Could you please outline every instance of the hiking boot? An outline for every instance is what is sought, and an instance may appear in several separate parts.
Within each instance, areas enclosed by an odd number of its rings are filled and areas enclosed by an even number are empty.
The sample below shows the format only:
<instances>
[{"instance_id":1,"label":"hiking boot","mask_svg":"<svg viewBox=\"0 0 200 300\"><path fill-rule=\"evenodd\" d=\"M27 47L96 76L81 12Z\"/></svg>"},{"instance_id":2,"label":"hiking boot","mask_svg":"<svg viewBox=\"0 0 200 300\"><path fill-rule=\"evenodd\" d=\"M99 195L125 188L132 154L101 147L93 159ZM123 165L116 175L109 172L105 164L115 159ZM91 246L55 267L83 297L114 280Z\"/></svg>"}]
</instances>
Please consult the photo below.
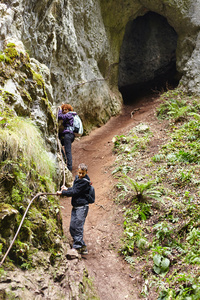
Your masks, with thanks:
<instances>
[{"instance_id":1,"label":"hiking boot","mask_svg":"<svg viewBox=\"0 0 200 300\"><path fill-rule=\"evenodd\" d=\"M84 246L82 247L77 249L77 251L79 254L86 255L88 254L88 250L87 250L86 246Z\"/></svg>"},{"instance_id":2,"label":"hiking boot","mask_svg":"<svg viewBox=\"0 0 200 300\"><path fill-rule=\"evenodd\" d=\"M88 252L87 248L83 249L82 248L81 254L83 255L87 255L88 253Z\"/></svg>"}]
</instances>

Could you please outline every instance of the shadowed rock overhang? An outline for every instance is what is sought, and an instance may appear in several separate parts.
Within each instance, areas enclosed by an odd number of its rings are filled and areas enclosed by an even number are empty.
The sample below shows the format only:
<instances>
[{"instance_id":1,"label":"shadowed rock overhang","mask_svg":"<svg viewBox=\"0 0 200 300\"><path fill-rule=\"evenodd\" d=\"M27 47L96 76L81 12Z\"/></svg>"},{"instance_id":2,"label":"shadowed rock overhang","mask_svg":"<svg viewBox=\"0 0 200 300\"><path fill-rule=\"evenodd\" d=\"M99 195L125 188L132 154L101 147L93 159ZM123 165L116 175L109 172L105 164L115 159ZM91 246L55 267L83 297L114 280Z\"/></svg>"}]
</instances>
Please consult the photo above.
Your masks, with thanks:
<instances>
[{"instance_id":1,"label":"shadowed rock overhang","mask_svg":"<svg viewBox=\"0 0 200 300\"><path fill-rule=\"evenodd\" d=\"M132 102L136 95L147 92L153 89L158 89L167 84L174 85L178 85L178 74L176 68L176 55L177 39L178 37L176 32L168 23L166 19L160 15L153 12L149 12L143 16L138 17L134 20L127 23L123 41L120 52L119 70L118 85L119 89L122 94L124 102Z\"/></svg>"}]
</instances>

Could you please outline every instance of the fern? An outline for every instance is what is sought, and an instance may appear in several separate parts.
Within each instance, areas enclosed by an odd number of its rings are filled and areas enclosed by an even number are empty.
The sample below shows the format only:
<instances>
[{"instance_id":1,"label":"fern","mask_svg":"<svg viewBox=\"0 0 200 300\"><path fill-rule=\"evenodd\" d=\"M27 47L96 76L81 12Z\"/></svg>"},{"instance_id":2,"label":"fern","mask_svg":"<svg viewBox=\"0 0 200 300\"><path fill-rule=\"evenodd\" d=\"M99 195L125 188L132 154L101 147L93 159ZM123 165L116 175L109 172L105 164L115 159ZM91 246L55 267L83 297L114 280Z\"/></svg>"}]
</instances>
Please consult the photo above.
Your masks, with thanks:
<instances>
[{"instance_id":1,"label":"fern","mask_svg":"<svg viewBox=\"0 0 200 300\"><path fill-rule=\"evenodd\" d=\"M125 256L125 261L132 266L135 265L134 258L131 256Z\"/></svg>"},{"instance_id":2,"label":"fern","mask_svg":"<svg viewBox=\"0 0 200 300\"><path fill-rule=\"evenodd\" d=\"M197 121L200 121L200 114L194 113L189 113L189 115L194 117Z\"/></svg>"},{"instance_id":3,"label":"fern","mask_svg":"<svg viewBox=\"0 0 200 300\"><path fill-rule=\"evenodd\" d=\"M191 110L190 106L185 106L181 107L178 105L174 105L176 106L171 106L171 110L168 112L168 116L169 114L170 118L173 118L175 122L179 121L182 118L186 117L187 113Z\"/></svg>"},{"instance_id":4,"label":"fern","mask_svg":"<svg viewBox=\"0 0 200 300\"><path fill-rule=\"evenodd\" d=\"M140 202L140 200L144 200L145 197L147 197L155 199L160 199L161 197L161 192L156 189L155 185L155 181L149 181L146 183L139 183L134 180L128 176L127 175L123 175L125 176L121 179L130 189L130 190L135 192L135 196Z\"/></svg>"}]
</instances>

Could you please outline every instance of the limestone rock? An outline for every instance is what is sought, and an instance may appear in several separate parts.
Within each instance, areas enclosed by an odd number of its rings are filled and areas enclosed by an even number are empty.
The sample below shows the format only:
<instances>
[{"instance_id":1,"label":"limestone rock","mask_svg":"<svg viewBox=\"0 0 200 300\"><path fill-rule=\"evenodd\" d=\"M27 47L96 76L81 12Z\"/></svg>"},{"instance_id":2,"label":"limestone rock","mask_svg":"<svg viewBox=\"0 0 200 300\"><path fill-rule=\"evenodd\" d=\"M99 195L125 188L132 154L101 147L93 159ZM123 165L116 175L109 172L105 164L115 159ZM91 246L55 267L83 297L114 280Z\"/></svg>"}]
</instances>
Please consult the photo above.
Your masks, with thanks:
<instances>
[{"instance_id":1,"label":"limestone rock","mask_svg":"<svg viewBox=\"0 0 200 300\"><path fill-rule=\"evenodd\" d=\"M1 16L0 33L2 41L18 40L29 52L31 57L41 63L40 69L50 69L44 73L48 76L47 92L49 101L54 103L55 107L63 102L70 102L83 120L86 129L96 125L101 125L120 110L122 100L118 88L118 75L121 76L119 66L120 52L127 24L148 13L153 12L163 17L177 34L176 59L176 65L178 76L185 88L192 92L199 93L199 68L198 63L199 19L198 0L182 1L147 0L121 1L116 2L112 0L91 1L87 0L81 1L74 0L66 4L64 0L45 2L27 1L25 5L22 0L17 0L8 6L6 1L0 5ZM2 50L3 44L1 41L0 47ZM37 117L42 118L43 114Z\"/></svg>"}]
</instances>

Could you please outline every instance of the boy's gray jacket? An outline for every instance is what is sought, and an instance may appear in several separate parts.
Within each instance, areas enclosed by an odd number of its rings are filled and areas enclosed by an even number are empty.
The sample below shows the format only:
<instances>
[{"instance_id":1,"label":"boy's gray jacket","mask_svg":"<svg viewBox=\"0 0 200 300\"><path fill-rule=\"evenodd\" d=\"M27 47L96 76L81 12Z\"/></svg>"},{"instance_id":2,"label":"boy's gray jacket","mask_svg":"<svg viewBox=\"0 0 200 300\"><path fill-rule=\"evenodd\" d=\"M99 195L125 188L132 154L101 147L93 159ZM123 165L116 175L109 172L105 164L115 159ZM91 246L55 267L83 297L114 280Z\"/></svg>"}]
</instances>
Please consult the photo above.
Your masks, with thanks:
<instances>
[{"instance_id":1,"label":"boy's gray jacket","mask_svg":"<svg viewBox=\"0 0 200 300\"><path fill-rule=\"evenodd\" d=\"M71 203L73 207L77 207L82 206L88 204L88 201L87 196L89 192L90 187L90 179L88 175L86 174L84 178L86 178L89 182L83 179L79 179L78 175L77 174L73 183L73 186L69 188L65 192L63 189L62 193L62 196L72 197Z\"/></svg>"}]
</instances>

